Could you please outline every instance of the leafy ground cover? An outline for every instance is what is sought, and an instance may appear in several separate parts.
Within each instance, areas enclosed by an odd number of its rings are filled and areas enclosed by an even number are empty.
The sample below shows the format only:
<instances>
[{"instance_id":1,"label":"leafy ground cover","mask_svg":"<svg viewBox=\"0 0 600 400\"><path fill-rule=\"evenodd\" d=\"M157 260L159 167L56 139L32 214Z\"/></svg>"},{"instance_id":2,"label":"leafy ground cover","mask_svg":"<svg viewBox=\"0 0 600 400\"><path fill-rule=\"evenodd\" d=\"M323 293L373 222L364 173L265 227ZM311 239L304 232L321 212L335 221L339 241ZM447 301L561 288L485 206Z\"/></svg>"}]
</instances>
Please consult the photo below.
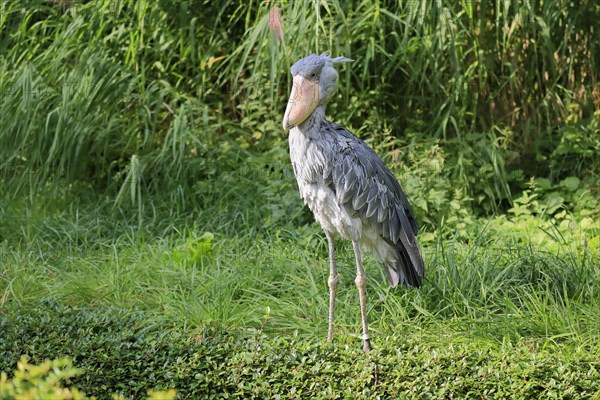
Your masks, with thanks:
<instances>
[{"instance_id":1,"label":"leafy ground cover","mask_svg":"<svg viewBox=\"0 0 600 400\"><path fill-rule=\"evenodd\" d=\"M350 337L341 336L333 346L321 340L290 335L273 335L260 331L240 331L222 326L184 332L180 327L149 325L144 311L123 315L121 310L103 307L88 309L43 304L34 311L14 311L4 315L0 321L4 334L1 341L2 369L12 369L11 361L25 351L34 363L59 354L70 357L82 373L67 377L68 385L103 398L112 391L124 396L138 398L151 388L174 389L182 398L224 398L235 397L254 398L299 397L326 398L366 397L423 398L481 397L492 398L593 398L600 393L600 373L598 369L597 344L577 345L571 341L528 339L499 343L462 332L413 329L403 326L395 327L393 336L376 336L375 350L366 357Z\"/></svg>"}]
</instances>

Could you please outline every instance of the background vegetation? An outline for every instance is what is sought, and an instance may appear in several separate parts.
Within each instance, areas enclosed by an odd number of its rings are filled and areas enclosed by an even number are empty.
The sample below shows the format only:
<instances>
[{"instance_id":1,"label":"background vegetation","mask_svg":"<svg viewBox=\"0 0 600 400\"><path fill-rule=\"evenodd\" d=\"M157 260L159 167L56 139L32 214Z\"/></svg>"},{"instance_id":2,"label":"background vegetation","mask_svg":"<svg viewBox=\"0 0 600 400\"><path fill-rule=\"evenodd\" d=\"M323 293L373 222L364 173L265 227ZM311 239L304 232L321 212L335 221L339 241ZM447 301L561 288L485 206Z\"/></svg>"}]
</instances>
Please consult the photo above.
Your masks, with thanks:
<instances>
[{"instance_id":1,"label":"background vegetation","mask_svg":"<svg viewBox=\"0 0 600 400\"><path fill-rule=\"evenodd\" d=\"M599 354L600 296L600 134L599 31L600 7L595 1L416 2L321 0L280 2L123 0L69 1L0 1L0 327L0 369L11 377L22 354L38 365L46 358L70 357L83 374L65 377L86 393L104 398L114 392L138 398L150 389L176 389L180 396L262 393L260 397L301 395L387 397L517 396L598 397L598 360L589 355ZM422 290L390 290L376 261L368 259L370 317L376 350L368 359L358 352L359 313L349 246L338 242L341 275L336 346L323 345L328 295L326 284L326 248L322 234L298 196L287 153L287 139L280 126L291 83L289 66L304 55L326 51L355 59L341 68L338 94L328 114L372 145L399 178L418 216L427 280ZM274 5L282 8L282 41L271 31Z\"/></svg>"}]
</instances>

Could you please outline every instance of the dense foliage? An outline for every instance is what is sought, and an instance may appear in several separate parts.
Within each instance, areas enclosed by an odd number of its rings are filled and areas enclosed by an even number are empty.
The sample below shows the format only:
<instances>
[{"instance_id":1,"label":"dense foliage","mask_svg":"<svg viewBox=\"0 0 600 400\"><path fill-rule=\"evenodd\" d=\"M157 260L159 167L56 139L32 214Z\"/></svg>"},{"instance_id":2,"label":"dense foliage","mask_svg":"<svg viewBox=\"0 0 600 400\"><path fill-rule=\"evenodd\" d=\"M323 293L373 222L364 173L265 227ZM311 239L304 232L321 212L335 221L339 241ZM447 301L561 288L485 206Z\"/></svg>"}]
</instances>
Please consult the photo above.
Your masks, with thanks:
<instances>
[{"instance_id":1,"label":"dense foliage","mask_svg":"<svg viewBox=\"0 0 600 400\"><path fill-rule=\"evenodd\" d=\"M176 389L178 396L336 397L521 397L592 398L600 395L597 361L600 319L600 57L600 5L595 1L373 1L327 0L249 2L241 0L18 0L0 2L0 370L7 374L0 384L0 398L12 398L21 390L60 390L59 383L105 399L113 393L141 398L151 389ZM327 112L373 147L400 180L416 212L426 267L426 282L420 290L390 290L377 262L367 256L369 315L376 350L367 357L357 351L358 313L352 256L346 244L338 243L340 282L335 345L325 345L327 294L326 248L321 232L299 200L287 153L287 140L280 125L290 87L289 65L307 54L326 51L356 60L340 68L339 91ZM273 31L276 5L282 9L281 42Z\"/></svg>"},{"instance_id":2,"label":"dense foliage","mask_svg":"<svg viewBox=\"0 0 600 400\"><path fill-rule=\"evenodd\" d=\"M26 349L31 358L29 362L39 362L58 353L70 356L82 372L67 376L68 382L86 392L103 398L112 391L137 398L146 393L149 383L153 387L173 389L184 398L223 398L236 397L264 399L280 396L295 398L307 396L314 398L380 397L387 398L455 398L474 397L497 398L556 398L583 399L600 394L600 376L595 355L587 352L585 347L573 349L570 355L557 355L552 344L542 346L534 341L525 341L514 344L495 345L473 338L463 337L448 346L451 331L445 337L432 337L412 333L402 338L390 337L376 339L377 349L367 357L359 350L324 344L317 340L301 340L297 338L268 338L263 332L235 331L219 328L207 328L193 335L158 326L148 329L143 313L122 316L114 309L74 309L46 305L39 309L25 313L11 312L0 318L0 326L4 333L0 341L0 369L13 369L12 360Z\"/></svg>"},{"instance_id":3,"label":"dense foliage","mask_svg":"<svg viewBox=\"0 0 600 400\"><path fill-rule=\"evenodd\" d=\"M80 375L82 371L73 367L72 362L68 359L47 360L39 365L33 365L27 362L27 357L22 357L13 376L10 380L5 372L0 373L0 400L23 399L81 400L96 399L96 396L88 397L82 392L76 388L65 388L64 383L74 376ZM174 390L167 391L149 391L147 400L173 400L176 394ZM125 400L122 395L113 395L112 400Z\"/></svg>"},{"instance_id":4,"label":"dense foliage","mask_svg":"<svg viewBox=\"0 0 600 400\"><path fill-rule=\"evenodd\" d=\"M435 226L446 213L441 205L452 200L479 214L509 208L513 193L525 189L530 177L544 178L553 189L566 177L578 177L588 189L598 187L600 143L598 128L600 97L597 35L600 6L591 0L576 4L568 1L545 2L454 3L315 1L283 3L283 42L279 44L269 29L269 2L258 5L241 1L145 1L106 0L90 2L2 2L0 90L0 170L4 175L27 174L36 186L51 175L85 180L101 190L121 188L119 201L130 196L141 213L143 195L181 191L179 203L202 196L201 182L243 166L251 155L286 146L279 123L290 85L288 68L295 60L311 52L341 53L356 60L341 72L340 95L329 113L377 147L398 174L415 180L410 188L420 217ZM262 161L267 164L287 162L279 152Z\"/></svg>"}]
</instances>

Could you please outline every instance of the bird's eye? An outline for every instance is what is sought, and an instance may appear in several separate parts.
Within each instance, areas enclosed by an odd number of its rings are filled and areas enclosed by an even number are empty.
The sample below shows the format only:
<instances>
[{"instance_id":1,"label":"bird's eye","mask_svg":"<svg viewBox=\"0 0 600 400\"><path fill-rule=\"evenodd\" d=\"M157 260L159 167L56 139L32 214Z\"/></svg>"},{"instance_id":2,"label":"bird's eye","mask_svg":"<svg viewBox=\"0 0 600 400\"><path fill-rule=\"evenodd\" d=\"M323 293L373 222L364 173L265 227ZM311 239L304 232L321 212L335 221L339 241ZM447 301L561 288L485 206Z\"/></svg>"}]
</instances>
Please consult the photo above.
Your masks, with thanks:
<instances>
[{"instance_id":1,"label":"bird's eye","mask_svg":"<svg viewBox=\"0 0 600 400\"><path fill-rule=\"evenodd\" d=\"M317 73L313 73L310 75L312 79L316 79L317 77Z\"/></svg>"}]
</instances>

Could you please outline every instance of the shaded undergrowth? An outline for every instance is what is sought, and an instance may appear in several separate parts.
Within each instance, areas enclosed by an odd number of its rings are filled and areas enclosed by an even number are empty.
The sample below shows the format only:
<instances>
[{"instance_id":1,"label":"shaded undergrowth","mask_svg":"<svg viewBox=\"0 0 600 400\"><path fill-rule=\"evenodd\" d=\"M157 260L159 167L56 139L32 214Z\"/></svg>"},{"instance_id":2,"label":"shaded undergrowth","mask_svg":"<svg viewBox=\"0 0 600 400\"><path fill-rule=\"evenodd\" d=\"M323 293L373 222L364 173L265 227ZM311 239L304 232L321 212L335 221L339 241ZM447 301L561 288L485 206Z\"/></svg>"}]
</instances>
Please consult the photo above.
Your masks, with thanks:
<instances>
[{"instance_id":1,"label":"shaded undergrowth","mask_svg":"<svg viewBox=\"0 0 600 400\"><path fill-rule=\"evenodd\" d=\"M595 355L598 343L560 345L551 340L525 339L514 342L492 343L448 329L443 333L435 331L410 331L399 327L393 336L379 336L374 339L375 349L366 356L345 336L338 337L335 345L330 345L319 339L285 335L271 335L259 330L234 331L220 324L192 330L163 324L149 326L144 312L123 314L121 310L110 307L83 308L58 306L52 303L43 303L39 308L25 311L6 309L0 321L3 334L0 340L0 370L12 371L16 359L25 354L33 364L58 354L69 357L82 372L69 378L68 385L100 398L108 398L109 392L140 398L149 388L174 390L183 398L222 398L226 397L267 398L308 396L312 398L363 397L441 398L454 397L528 398L535 397L570 398L592 398L600 392L600 377Z\"/></svg>"}]
</instances>

